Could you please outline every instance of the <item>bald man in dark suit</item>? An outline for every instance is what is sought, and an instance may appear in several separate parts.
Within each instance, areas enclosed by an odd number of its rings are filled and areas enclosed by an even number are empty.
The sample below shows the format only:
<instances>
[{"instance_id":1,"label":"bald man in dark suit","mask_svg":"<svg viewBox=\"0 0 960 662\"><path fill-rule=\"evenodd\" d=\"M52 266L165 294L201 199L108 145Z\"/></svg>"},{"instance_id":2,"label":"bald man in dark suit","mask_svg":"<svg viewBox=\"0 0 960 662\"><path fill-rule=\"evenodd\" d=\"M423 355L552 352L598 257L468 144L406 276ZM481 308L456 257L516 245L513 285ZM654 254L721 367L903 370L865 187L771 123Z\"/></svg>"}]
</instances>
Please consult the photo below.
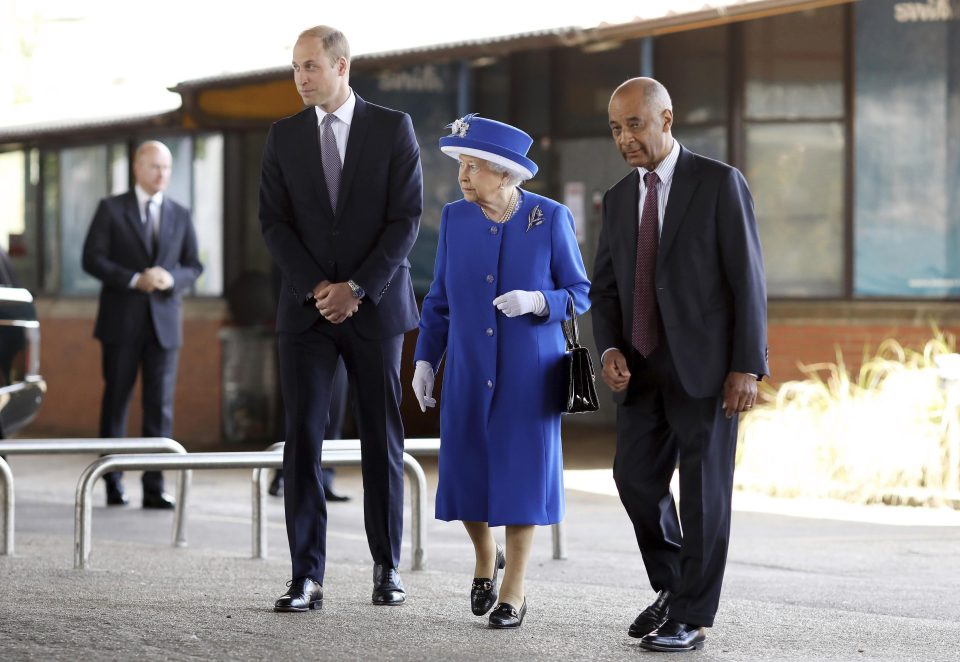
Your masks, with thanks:
<instances>
[{"instance_id":1,"label":"bald man in dark suit","mask_svg":"<svg viewBox=\"0 0 960 662\"><path fill-rule=\"evenodd\" d=\"M757 380L767 374L766 292L763 260L751 195L742 174L732 167L689 151L672 138L673 108L665 87L651 78L636 78L619 86L609 102L609 123L616 146L633 170L604 194L602 226L590 296L595 337L602 359L602 376L617 401L617 447L613 471L620 497L631 519L650 583L658 598L638 615L628 631L648 650L673 651L700 648L717 611L729 540L737 415L753 406L757 396ZM680 513L669 487L675 467L679 466Z\"/></svg>"}]
</instances>

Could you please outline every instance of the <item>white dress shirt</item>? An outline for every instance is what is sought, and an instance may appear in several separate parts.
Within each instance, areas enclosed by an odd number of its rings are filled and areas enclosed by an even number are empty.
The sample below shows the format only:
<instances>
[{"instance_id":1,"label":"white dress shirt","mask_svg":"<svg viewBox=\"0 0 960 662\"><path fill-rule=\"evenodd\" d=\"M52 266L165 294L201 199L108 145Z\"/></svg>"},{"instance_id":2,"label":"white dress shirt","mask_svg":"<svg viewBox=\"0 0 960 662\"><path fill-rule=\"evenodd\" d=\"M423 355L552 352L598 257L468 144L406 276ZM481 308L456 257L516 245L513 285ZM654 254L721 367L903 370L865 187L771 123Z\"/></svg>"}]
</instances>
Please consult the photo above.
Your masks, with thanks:
<instances>
[{"instance_id":1,"label":"white dress shirt","mask_svg":"<svg viewBox=\"0 0 960 662\"><path fill-rule=\"evenodd\" d=\"M339 121L333 122L331 128L333 132L342 164L345 162L345 154L351 126L356 104L356 98L351 88L349 98L338 108L332 113ZM319 127L323 119L328 113L318 106L314 106L317 115L318 127Z\"/></svg>"},{"instance_id":2,"label":"white dress shirt","mask_svg":"<svg viewBox=\"0 0 960 662\"><path fill-rule=\"evenodd\" d=\"M138 183L134 188L141 223L146 224L146 206L149 200L151 207L151 211L154 215L158 236L161 220L161 211L163 199L163 192L159 191L152 196L145 191ZM128 285L129 289L135 289L140 276L137 272L132 277ZM157 241L155 236L154 241Z\"/></svg>"}]
</instances>

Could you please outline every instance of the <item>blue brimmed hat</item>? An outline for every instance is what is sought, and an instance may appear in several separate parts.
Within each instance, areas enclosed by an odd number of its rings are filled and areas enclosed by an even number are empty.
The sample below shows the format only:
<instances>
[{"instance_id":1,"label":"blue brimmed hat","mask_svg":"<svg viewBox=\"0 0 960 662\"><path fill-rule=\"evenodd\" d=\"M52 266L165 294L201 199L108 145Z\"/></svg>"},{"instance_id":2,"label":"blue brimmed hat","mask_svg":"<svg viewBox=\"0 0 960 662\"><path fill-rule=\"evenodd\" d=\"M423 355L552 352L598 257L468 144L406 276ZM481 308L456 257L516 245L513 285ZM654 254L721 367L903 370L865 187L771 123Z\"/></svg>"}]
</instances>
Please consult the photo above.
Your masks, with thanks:
<instances>
[{"instance_id":1,"label":"blue brimmed hat","mask_svg":"<svg viewBox=\"0 0 960 662\"><path fill-rule=\"evenodd\" d=\"M455 121L448 126L452 131L449 136L442 137L439 141L441 151L454 159L458 159L460 155L474 156L497 164L522 174L524 180L530 179L538 172L538 166L526 156L533 140L527 133L510 125L498 121L480 117L475 114L469 114Z\"/></svg>"}]
</instances>

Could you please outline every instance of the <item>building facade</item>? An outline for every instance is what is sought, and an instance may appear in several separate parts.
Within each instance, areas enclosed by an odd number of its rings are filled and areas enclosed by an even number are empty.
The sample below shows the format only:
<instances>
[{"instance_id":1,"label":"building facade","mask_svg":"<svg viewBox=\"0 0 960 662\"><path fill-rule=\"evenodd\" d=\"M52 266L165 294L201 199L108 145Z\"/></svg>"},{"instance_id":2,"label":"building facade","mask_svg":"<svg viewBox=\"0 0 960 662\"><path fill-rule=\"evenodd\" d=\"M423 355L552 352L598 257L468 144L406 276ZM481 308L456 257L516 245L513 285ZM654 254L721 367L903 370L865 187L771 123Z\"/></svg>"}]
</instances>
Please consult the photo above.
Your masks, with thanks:
<instances>
[{"instance_id":1,"label":"building facade","mask_svg":"<svg viewBox=\"0 0 960 662\"><path fill-rule=\"evenodd\" d=\"M777 0L644 22L545 32L354 58L352 88L367 100L407 111L413 118L423 155L425 198L422 230L411 259L418 294L425 294L431 277L441 205L459 197L454 163L435 148L450 121L471 111L517 125L535 137L531 154L541 171L526 187L565 202L574 213L585 262L591 269L603 192L627 173L608 132L606 109L611 91L626 78L646 74L660 79L673 95L676 137L689 149L729 162L744 172L753 192L765 254L770 302L770 357L774 383L800 377L799 365L835 360L838 347L854 368L865 350L890 337L915 348L932 336L932 324L955 333L960 325L960 2L882 0L793 2ZM185 310L185 339L177 394L176 437L195 446L218 444L223 426L225 357L221 331L239 321L268 323L273 314L269 259L261 239L257 216L260 155L270 122L302 109L288 67L181 83L182 108L172 113L68 126L0 130L0 244L6 243L21 284L35 293L43 331L44 372L49 383L48 400L33 427L38 432L79 436L95 433L100 390L99 351L91 336L98 284L80 270L80 249L98 198L130 186L131 154L142 139L160 139L174 153L174 175L169 194L192 208L206 270ZM404 409L411 434L434 434L437 419L424 417ZM613 407L607 406L591 422L611 423Z\"/></svg>"}]
</instances>

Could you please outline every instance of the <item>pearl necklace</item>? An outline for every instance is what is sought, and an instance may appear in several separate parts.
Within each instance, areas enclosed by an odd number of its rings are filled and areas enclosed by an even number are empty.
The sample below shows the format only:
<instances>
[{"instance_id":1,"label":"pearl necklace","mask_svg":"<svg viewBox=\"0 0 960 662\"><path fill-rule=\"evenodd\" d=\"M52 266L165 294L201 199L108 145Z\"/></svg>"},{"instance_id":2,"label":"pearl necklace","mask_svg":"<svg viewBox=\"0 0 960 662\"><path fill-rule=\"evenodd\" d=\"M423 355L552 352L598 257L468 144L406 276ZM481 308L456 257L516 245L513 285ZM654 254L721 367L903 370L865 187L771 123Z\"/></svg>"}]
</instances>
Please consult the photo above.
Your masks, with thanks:
<instances>
[{"instance_id":1,"label":"pearl necklace","mask_svg":"<svg viewBox=\"0 0 960 662\"><path fill-rule=\"evenodd\" d=\"M519 189L514 186L514 190L502 216L499 220L490 217L482 205L480 205L481 211L485 218L493 222L502 224L509 220L514 214L516 210L519 197Z\"/></svg>"}]
</instances>

